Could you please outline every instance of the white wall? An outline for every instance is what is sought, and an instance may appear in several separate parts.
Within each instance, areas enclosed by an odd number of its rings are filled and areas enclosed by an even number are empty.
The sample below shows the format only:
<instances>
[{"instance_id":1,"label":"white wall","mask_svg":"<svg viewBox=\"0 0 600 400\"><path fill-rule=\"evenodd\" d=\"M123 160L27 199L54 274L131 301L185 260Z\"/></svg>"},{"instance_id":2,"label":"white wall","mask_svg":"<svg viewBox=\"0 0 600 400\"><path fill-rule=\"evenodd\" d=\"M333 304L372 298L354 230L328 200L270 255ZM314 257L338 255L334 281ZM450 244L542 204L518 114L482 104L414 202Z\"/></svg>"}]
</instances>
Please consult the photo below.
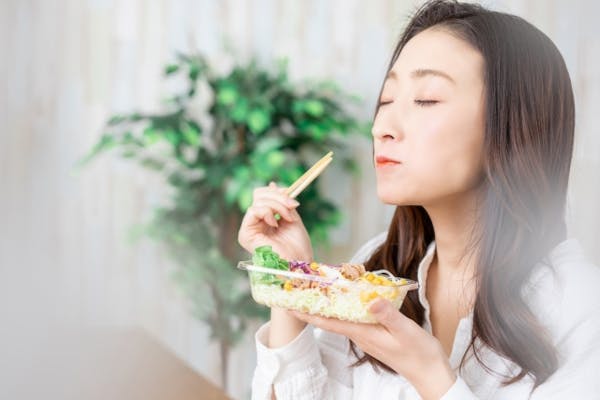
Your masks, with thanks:
<instances>
[{"instance_id":1,"label":"white wall","mask_svg":"<svg viewBox=\"0 0 600 400\"><path fill-rule=\"evenodd\" d=\"M216 346L207 344L206 328L189 317L175 288L168 283L168 262L153 245L145 241L133 247L127 241L127 228L144 220L164 195L159 179L111 157L102 157L76 177L70 171L74 163L96 141L103 123L111 113L136 109L156 110L167 89L160 77L162 67L177 50L199 49L221 63L221 38L228 37L242 59L254 53L266 60L281 56L289 56L292 78L314 77L334 79L350 91L362 95L366 101L362 116L369 118L391 48L414 2L385 0L313 0L309 1L243 0L212 1L208 0L102 0L6 1L0 2L0 136L0 254L3 288L0 308L17 326L48 326L58 321L102 325L143 325L203 374L217 382L219 369ZM591 10L593 2L511 0L486 3L527 18L554 39L568 63L577 97L577 140L570 195L569 224L595 262L600 264L600 135L594 112L600 103L600 42L593 21L598 9ZM327 256L333 261L346 260L363 241L385 228L391 212L376 201L369 152L362 151L366 143L355 143L356 155L365 169L362 180L354 182L329 175L322 180L347 213L346 224L335 232L333 250ZM231 374L232 396L246 397L254 356L250 334L234 355L232 363L241 367Z\"/></svg>"}]
</instances>

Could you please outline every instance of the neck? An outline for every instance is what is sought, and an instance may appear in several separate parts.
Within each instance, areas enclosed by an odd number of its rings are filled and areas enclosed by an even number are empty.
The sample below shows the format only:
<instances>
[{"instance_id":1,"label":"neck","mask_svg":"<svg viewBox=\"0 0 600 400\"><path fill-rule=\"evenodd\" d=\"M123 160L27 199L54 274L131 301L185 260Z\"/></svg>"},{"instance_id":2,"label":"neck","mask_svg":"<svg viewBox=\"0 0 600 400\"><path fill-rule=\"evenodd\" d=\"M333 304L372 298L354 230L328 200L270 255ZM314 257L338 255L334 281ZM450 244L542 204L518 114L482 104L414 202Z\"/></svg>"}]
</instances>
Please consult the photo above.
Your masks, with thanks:
<instances>
[{"instance_id":1,"label":"neck","mask_svg":"<svg viewBox=\"0 0 600 400\"><path fill-rule=\"evenodd\" d=\"M476 219L476 195L473 191L449 201L445 201L441 204L424 206L432 222L435 234L436 252L434 263L441 274L453 274L457 272L472 272L474 267L472 237Z\"/></svg>"}]
</instances>

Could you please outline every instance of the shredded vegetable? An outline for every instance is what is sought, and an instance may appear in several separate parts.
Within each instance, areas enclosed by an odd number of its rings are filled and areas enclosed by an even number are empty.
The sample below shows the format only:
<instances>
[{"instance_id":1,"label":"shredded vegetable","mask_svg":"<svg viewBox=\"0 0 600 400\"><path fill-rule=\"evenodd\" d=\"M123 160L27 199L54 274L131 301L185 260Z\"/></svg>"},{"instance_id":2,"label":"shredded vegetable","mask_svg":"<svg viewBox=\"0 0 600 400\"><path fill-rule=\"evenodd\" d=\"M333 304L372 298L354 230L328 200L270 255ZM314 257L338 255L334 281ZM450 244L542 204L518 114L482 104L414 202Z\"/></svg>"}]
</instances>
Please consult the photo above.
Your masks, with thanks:
<instances>
[{"instance_id":1,"label":"shredded vegetable","mask_svg":"<svg viewBox=\"0 0 600 400\"><path fill-rule=\"evenodd\" d=\"M289 262L283 259L274 251L270 245L256 247L252 259L254 265L270 268L277 270L289 270ZM258 283L267 284L282 285L285 281L272 274L262 274L256 277Z\"/></svg>"}]
</instances>

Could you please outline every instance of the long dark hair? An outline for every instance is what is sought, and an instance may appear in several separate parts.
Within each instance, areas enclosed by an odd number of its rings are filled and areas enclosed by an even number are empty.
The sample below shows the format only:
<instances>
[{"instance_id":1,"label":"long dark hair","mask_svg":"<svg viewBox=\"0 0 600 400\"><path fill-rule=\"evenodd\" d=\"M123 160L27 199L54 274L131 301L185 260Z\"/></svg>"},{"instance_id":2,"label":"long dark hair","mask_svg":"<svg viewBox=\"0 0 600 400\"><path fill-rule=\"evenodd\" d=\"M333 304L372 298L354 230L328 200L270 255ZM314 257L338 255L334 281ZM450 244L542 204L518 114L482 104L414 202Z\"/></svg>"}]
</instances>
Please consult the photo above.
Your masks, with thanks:
<instances>
[{"instance_id":1,"label":"long dark hair","mask_svg":"<svg viewBox=\"0 0 600 400\"><path fill-rule=\"evenodd\" d=\"M502 376L506 385L530 375L534 380L534 388L549 378L557 368L558 363L556 350L545 328L531 311L523 297L523 290L536 264L545 260L545 255L566 236L564 216L568 180L573 144L575 110L571 82L562 56L548 37L523 19L512 15L488 10L479 5L445 0L426 2L410 20L393 53L388 70L392 67L406 43L419 32L434 26L444 29L467 42L481 53L484 59L485 106L484 173L476 228L472 240L476 250L476 295L473 312L472 341L461 363L462 367L469 349L486 370L492 372L479 355L477 339L500 355L516 363L521 369L515 376ZM417 269L429 243L435 239L432 223L424 208L419 206L397 206L386 239L366 263L367 270L385 268L397 275L417 280ZM400 310L420 325L424 323L424 310L415 291L409 293ZM368 362L392 372L390 368L368 355L361 356L356 365ZM353 353L359 356L352 342Z\"/></svg>"}]
</instances>

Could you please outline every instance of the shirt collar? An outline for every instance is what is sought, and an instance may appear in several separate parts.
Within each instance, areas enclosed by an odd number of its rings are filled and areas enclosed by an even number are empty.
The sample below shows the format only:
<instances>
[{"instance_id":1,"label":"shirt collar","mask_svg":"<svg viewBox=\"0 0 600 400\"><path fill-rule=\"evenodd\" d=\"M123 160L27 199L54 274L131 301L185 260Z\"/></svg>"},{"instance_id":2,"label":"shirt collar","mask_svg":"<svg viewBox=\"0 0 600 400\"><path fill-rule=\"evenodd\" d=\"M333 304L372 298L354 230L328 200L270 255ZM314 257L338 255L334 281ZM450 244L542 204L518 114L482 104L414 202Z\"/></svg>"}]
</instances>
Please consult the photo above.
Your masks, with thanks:
<instances>
[{"instance_id":1,"label":"shirt collar","mask_svg":"<svg viewBox=\"0 0 600 400\"><path fill-rule=\"evenodd\" d=\"M417 276L418 284L419 282L418 293L419 301L424 308L425 314L424 324L423 328L427 330L430 334L432 332L430 320L430 306L426 296L426 284L428 271L435 255L435 241L432 241L428 246L425 255L420 262L418 267Z\"/></svg>"}]
</instances>

